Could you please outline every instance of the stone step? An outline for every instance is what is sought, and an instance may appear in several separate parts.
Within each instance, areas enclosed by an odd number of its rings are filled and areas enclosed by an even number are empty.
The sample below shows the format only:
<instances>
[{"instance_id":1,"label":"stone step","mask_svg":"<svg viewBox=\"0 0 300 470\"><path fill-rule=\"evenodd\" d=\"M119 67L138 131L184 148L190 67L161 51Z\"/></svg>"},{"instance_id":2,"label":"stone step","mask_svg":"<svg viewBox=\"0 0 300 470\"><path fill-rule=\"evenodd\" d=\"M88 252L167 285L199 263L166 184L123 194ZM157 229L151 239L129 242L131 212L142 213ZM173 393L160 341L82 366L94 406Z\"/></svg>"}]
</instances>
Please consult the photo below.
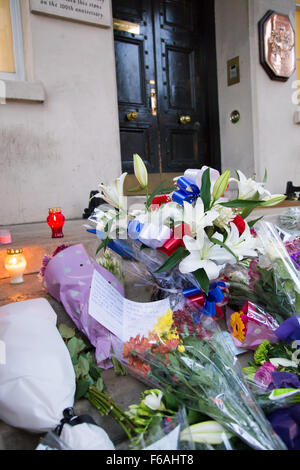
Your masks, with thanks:
<instances>
[{"instance_id":1,"label":"stone step","mask_svg":"<svg viewBox=\"0 0 300 470\"><path fill-rule=\"evenodd\" d=\"M12 243L8 245L0 245L0 279L6 279L8 275L4 267L4 259L8 248L23 248L27 263L25 273L28 274L39 272L44 255L51 255L56 248L63 244L69 245L73 244L84 243L86 249L91 256L93 256L100 242L95 236L87 232L83 225L88 222L81 219L78 220L66 221L64 229L64 238L52 239L50 230L46 223L41 223L18 225L9 227L12 237Z\"/></svg>"},{"instance_id":2,"label":"stone step","mask_svg":"<svg viewBox=\"0 0 300 470\"><path fill-rule=\"evenodd\" d=\"M51 255L54 250L62 244L70 245L72 244L83 243L88 253L93 257L99 244L99 239L86 231L85 225L92 225L89 221L81 219L76 220L67 220L64 227L64 238L58 239L52 239L50 230L46 222L16 225L4 228L10 229L12 237L12 243L8 245L0 245L0 279L6 279L8 275L4 267L4 259L8 248L23 248L27 263L25 274L38 273L39 271L43 257L46 254ZM287 201L285 204L272 208L256 209L252 214L250 219L254 219L263 215L276 222L279 214L287 210L293 204ZM141 198L132 199L131 204L140 205L143 203ZM299 202L293 202L294 206L300 207Z\"/></svg>"}]
</instances>

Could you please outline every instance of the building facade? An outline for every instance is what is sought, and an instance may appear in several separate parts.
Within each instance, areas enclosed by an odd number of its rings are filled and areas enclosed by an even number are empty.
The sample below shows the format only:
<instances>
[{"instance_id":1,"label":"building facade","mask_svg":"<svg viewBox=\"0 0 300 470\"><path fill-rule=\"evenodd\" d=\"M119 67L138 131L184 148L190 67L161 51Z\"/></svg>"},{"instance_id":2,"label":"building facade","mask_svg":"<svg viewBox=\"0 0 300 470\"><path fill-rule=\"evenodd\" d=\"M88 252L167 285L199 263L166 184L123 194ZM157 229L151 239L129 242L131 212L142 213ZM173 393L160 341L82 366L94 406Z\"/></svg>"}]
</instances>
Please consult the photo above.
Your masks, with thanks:
<instances>
[{"instance_id":1,"label":"building facade","mask_svg":"<svg viewBox=\"0 0 300 470\"><path fill-rule=\"evenodd\" d=\"M211 163L224 169L238 168L250 175L255 174L261 180L268 168L268 188L274 193L284 193L287 180L300 185L300 119L298 112L297 71L286 81L272 81L260 63L258 23L268 10L273 10L288 16L295 30L300 23L295 0L211 0L211 6L203 12L205 33L190 29L185 17L176 13L192 4L192 0L141 1L89 0L0 0L0 210L0 226L45 220L49 207L62 207L66 218L79 218L88 203L89 193L101 182L107 183L123 170L131 171L125 152L151 153L154 163L149 163L153 181L160 176L180 174L181 165L190 166L203 153L198 163ZM238 57L239 82L229 86L227 68ZM143 41L143 60L135 63L133 50L139 38ZM140 71L146 95L136 96L135 80ZM239 111L240 119L235 124L231 118L232 111ZM191 76L186 75L185 51L189 51L187 64ZM191 104L184 88L188 82L191 92ZM140 15L128 9L128 5L137 11L142 7ZM194 156L184 157L185 148ZM162 99L170 103L164 110ZM191 77L195 79L195 87L191 87ZM172 40L172 47L162 46ZM126 30L130 26L141 29ZM158 41L162 47L158 55ZM155 77L151 75L151 66L155 72ZM300 58L300 47L295 54ZM165 129L171 130L165 137ZM198 77L198 68L203 71ZM166 56L167 66L162 60Z\"/></svg>"}]
</instances>

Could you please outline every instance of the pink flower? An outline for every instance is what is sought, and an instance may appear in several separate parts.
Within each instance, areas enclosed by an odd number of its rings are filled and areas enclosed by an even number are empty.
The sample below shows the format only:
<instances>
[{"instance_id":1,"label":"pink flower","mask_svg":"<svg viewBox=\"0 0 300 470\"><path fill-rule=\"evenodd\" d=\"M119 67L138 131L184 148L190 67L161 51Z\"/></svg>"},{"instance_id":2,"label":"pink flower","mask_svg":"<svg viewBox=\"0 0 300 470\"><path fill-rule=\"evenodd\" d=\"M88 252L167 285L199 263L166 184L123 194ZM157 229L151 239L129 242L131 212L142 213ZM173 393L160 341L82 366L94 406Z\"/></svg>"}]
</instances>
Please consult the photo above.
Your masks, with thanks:
<instances>
[{"instance_id":1,"label":"pink flower","mask_svg":"<svg viewBox=\"0 0 300 470\"><path fill-rule=\"evenodd\" d=\"M262 366L256 371L255 376L255 380L257 384L267 388L273 383L272 375L273 374L271 373L276 371L276 369L272 363L266 362L265 362L263 366Z\"/></svg>"}]
</instances>

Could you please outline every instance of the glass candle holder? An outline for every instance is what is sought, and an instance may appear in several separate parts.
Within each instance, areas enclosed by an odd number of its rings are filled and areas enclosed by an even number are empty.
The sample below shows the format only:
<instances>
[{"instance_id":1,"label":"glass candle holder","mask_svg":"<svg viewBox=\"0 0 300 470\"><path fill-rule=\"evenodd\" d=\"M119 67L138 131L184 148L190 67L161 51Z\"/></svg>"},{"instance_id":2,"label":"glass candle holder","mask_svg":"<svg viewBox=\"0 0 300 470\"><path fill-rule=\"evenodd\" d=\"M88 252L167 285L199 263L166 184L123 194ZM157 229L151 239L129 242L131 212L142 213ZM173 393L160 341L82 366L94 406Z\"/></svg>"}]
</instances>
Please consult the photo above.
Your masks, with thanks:
<instances>
[{"instance_id":1,"label":"glass candle holder","mask_svg":"<svg viewBox=\"0 0 300 470\"><path fill-rule=\"evenodd\" d=\"M47 220L47 222L52 231L52 238L63 238L64 236L63 231L63 227L65 222L65 218L63 214L62 213L60 208L53 208L49 209L49 214Z\"/></svg>"},{"instance_id":2,"label":"glass candle holder","mask_svg":"<svg viewBox=\"0 0 300 470\"><path fill-rule=\"evenodd\" d=\"M9 274L11 278L11 284L20 284L24 282L23 278L23 274L27 265L26 259L23 253L23 249L9 249L5 258L4 263L5 268Z\"/></svg>"}]
</instances>

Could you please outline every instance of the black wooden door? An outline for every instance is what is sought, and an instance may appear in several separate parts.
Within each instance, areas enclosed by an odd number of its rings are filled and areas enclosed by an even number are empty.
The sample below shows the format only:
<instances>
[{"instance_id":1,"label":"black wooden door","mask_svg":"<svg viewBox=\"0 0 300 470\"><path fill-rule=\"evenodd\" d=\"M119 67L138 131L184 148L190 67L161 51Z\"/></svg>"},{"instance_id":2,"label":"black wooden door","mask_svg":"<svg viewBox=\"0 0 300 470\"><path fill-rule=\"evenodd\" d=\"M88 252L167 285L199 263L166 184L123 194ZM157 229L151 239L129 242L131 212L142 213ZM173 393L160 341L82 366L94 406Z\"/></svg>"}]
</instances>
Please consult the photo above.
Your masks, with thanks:
<instances>
[{"instance_id":1,"label":"black wooden door","mask_svg":"<svg viewBox=\"0 0 300 470\"><path fill-rule=\"evenodd\" d=\"M113 0L113 12L115 27L115 44L122 160L123 171L133 172L132 159L133 153L139 153L145 160L150 173L179 173L189 167L200 167L204 164L219 167L219 137L214 20L214 0Z\"/></svg>"}]
</instances>

